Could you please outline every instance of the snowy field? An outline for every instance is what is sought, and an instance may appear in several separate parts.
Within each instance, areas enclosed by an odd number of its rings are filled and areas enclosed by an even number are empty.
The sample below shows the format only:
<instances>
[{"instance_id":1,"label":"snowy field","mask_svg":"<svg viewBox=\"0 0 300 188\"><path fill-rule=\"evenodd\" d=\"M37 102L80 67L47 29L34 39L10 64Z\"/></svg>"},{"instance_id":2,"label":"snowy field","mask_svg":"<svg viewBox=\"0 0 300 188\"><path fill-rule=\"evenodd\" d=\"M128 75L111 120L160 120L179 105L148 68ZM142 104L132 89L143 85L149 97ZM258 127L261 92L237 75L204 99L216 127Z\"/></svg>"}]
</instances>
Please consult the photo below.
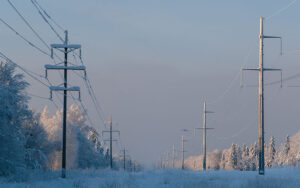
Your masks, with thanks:
<instances>
[{"instance_id":1,"label":"snowy field","mask_svg":"<svg viewBox=\"0 0 300 188\"><path fill-rule=\"evenodd\" d=\"M214 188L223 187L246 188L262 187L275 188L279 187L298 188L300 187L300 168L279 168L277 169L267 170L265 176L259 176L256 172L234 171L206 171L205 173L201 171L184 171L171 169L167 170L152 170L135 173L131 173L119 171L102 170L100 171L73 171L68 173L68 179L63 179L59 178L60 172L53 172L33 173L27 177L26 182L15 182L4 179L0 179L0 187L11 188L44 188L42 187L49 188L66 188L70 187L81 188L128 188L136 188L169 188L186 188L195 187Z\"/></svg>"}]
</instances>

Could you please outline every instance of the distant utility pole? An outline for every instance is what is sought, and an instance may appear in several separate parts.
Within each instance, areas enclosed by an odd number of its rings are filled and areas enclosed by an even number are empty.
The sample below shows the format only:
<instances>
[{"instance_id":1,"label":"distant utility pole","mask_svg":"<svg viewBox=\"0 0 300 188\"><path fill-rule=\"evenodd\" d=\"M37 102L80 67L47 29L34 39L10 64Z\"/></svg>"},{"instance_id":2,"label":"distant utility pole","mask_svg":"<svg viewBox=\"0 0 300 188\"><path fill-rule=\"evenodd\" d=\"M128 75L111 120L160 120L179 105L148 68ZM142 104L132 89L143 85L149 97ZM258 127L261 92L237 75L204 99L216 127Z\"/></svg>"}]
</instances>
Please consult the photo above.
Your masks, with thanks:
<instances>
[{"instance_id":1,"label":"distant utility pole","mask_svg":"<svg viewBox=\"0 0 300 188\"><path fill-rule=\"evenodd\" d=\"M110 127L110 130L108 131L102 131L102 136L104 132L105 133L109 133L110 137L109 140L103 140L105 141L109 141L110 143L110 166L111 170L113 168L113 164L112 151L112 142L114 141L118 141L114 139L113 138L113 132L117 132L120 136L120 131L118 130L113 130L112 125L113 127L112 117L111 115L109 123Z\"/></svg>"},{"instance_id":2,"label":"distant utility pole","mask_svg":"<svg viewBox=\"0 0 300 188\"><path fill-rule=\"evenodd\" d=\"M162 170L164 167L163 155L161 155L161 161L160 159L161 165L160 164Z\"/></svg>"},{"instance_id":3,"label":"distant utility pole","mask_svg":"<svg viewBox=\"0 0 300 188\"><path fill-rule=\"evenodd\" d=\"M181 149L182 157L182 171L185 167L184 166L184 154L186 151L184 149L184 142L186 142L186 140L184 140L184 136L182 136L182 151Z\"/></svg>"},{"instance_id":4,"label":"distant utility pole","mask_svg":"<svg viewBox=\"0 0 300 188\"><path fill-rule=\"evenodd\" d=\"M263 49L264 45L263 43L265 38L276 38L280 39L281 43L281 55L282 53L282 39L281 37L273 36L265 36L263 33L263 23L264 19L262 16L260 19L260 24L259 45L259 67L255 69L242 69L242 71L247 70L255 71L259 71L259 175L264 175L265 172L264 167L264 71L280 71L281 73L281 88L282 86L282 70L278 69L264 68L263 63Z\"/></svg>"},{"instance_id":5,"label":"distant utility pole","mask_svg":"<svg viewBox=\"0 0 300 188\"><path fill-rule=\"evenodd\" d=\"M167 149L166 154L166 166L168 169L169 165L169 151Z\"/></svg>"},{"instance_id":6,"label":"distant utility pole","mask_svg":"<svg viewBox=\"0 0 300 188\"><path fill-rule=\"evenodd\" d=\"M126 151L129 151L125 149L125 146L123 150L120 151L124 154L122 154L123 162L123 166L125 172L126 169L126 157L128 157L128 155L126 155Z\"/></svg>"},{"instance_id":7,"label":"distant utility pole","mask_svg":"<svg viewBox=\"0 0 300 188\"><path fill-rule=\"evenodd\" d=\"M207 128L206 125L206 114L209 113L213 113L215 112L207 111L206 108L206 102L204 102L203 113L203 128L195 128L194 131L195 134L195 130L198 129L203 130L203 169L205 172L206 168L206 131L208 130L215 129L213 128Z\"/></svg>"},{"instance_id":8,"label":"distant utility pole","mask_svg":"<svg viewBox=\"0 0 300 188\"><path fill-rule=\"evenodd\" d=\"M175 147L173 143L172 152L172 168L174 168L175 158Z\"/></svg>"},{"instance_id":9,"label":"distant utility pole","mask_svg":"<svg viewBox=\"0 0 300 188\"><path fill-rule=\"evenodd\" d=\"M56 65L45 65L46 73L46 78L47 76L47 70L64 70L64 82L63 87L57 86L51 86L50 89L50 97L52 100L52 91L63 91L64 93L63 114L63 136L62 134L63 141L62 146L63 144L62 151L62 172L61 177L64 178L66 177L66 135L67 113L67 91L78 91L79 93L79 101L80 99L80 88L78 87L69 87L68 89L67 80L67 71L70 70L81 70L85 71L86 70L85 66L68 66L68 53L78 49L80 50L80 59L81 57L81 45L77 44L68 44L68 33L69 32L65 31L65 39L64 44L51 44L51 56L53 59L53 49L56 49L64 53L64 62ZM59 64L63 64L64 65L59 65Z\"/></svg>"}]
</instances>

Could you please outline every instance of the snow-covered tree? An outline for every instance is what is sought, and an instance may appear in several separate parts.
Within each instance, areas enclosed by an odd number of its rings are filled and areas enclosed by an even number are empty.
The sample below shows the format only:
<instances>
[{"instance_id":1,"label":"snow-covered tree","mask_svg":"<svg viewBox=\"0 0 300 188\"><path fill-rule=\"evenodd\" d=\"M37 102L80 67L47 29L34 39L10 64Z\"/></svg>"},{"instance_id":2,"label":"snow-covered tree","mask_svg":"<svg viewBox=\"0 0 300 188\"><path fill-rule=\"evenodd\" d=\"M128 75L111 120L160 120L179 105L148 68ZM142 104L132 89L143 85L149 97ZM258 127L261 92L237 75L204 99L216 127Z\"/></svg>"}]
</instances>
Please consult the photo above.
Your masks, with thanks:
<instances>
[{"instance_id":1,"label":"snow-covered tree","mask_svg":"<svg viewBox=\"0 0 300 188\"><path fill-rule=\"evenodd\" d=\"M47 169L47 158L45 154L48 152L50 144L47 139L47 134L43 127L40 125L39 120L39 114L36 114L26 121L23 126L24 130L24 133L26 140L25 146L26 150L26 154L25 158L27 167L33 169L41 168L46 169Z\"/></svg>"},{"instance_id":2,"label":"snow-covered tree","mask_svg":"<svg viewBox=\"0 0 300 188\"><path fill-rule=\"evenodd\" d=\"M256 170L258 167L258 151L257 144L256 142L250 146L249 153L249 164L250 170Z\"/></svg>"},{"instance_id":3,"label":"snow-covered tree","mask_svg":"<svg viewBox=\"0 0 300 188\"><path fill-rule=\"evenodd\" d=\"M268 167L272 167L273 164L275 159L276 153L275 144L275 140L273 136L270 138L270 142L267 148L266 149L266 166Z\"/></svg>"},{"instance_id":4,"label":"snow-covered tree","mask_svg":"<svg viewBox=\"0 0 300 188\"><path fill-rule=\"evenodd\" d=\"M287 135L286 139L284 143L281 147L280 151L278 153L277 157L277 161L279 165L296 165L297 161L296 156L296 151L291 150L291 144L290 137Z\"/></svg>"},{"instance_id":5,"label":"snow-covered tree","mask_svg":"<svg viewBox=\"0 0 300 188\"><path fill-rule=\"evenodd\" d=\"M29 112L27 104L29 98L25 95L24 91L29 84L23 80L23 74L15 74L15 66L1 61L0 70L0 126L0 175L8 175L12 173L16 173L20 169L25 168L25 150L24 145L26 141L22 130L22 122L27 119L27 115Z\"/></svg>"},{"instance_id":6,"label":"snow-covered tree","mask_svg":"<svg viewBox=\"0 0 300 188\"><path fill-rule=\"evenodd\" d=\"M100 141L99 135L95 129L91 127L86 124L86 114L82 113L78 105L71 105L67 113L67 168L99 168L108 166L108 161L105 157L103 153L103 148ZM56 115L50 116L46 106L41 114L40 121L43 125L48 134L48 138L53 144L51 150L47 155L48 159L48 164L52 169L57 170L61 168L61 158L62 118L62 111L60 110L56 112Z\"/></svg>"}]
</instances>

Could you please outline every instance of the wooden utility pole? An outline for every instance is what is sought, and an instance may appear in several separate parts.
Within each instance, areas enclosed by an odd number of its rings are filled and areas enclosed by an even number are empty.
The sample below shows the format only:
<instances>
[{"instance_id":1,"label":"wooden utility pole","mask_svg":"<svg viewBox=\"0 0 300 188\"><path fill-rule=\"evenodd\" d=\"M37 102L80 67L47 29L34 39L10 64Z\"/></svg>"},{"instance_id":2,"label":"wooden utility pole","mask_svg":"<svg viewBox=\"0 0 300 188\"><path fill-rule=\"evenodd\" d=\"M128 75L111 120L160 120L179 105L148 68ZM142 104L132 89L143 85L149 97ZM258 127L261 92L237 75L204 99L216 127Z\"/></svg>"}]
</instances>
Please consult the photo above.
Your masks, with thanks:
<instances>
[{"instance_id":1,"label":"wooden utility pole","mask_svg":"<svg viewBox=\"0 0 300 188\"><path fill-rule=\"evenodd\" d=\"M186 151L184 149L184 142L186 142L186 140L184 140L184 136L182 136L182 148L181 152L182 156L182 166L181 164L182 171L185 167L184 166L184 154Z\"/></svg>"},{"instance_id":2,"label":"wooden utility pole","mask_svg":"<svg viewBox=\"0 0 300 188\"><path fill-rule=\"evenodd\" d=\"M173 143L172 152L172 168L174 168L175 158L175 147Z\"/></svg>"},{"instance_id":3,"label":"wooden utility pole","mask_svg":"<svg viewBox=\"0 0 300 188\"><path fill-rule=\"evenodd\" d=\"M126 151L125 146L123 150L121 150L122 154L121 156L123 159L123 166L124 172L126 169L126 157L130 157L127 155L126 154L127 149Z\"/></svg>"},{"instance_id":4,"label":"wooden utility pole","mask_svg":"<svg viewBox=\"0 0 300 188\"><path fill-rule=\"evenodd\" d=\"M73 51L77 49L79 49L81 54L81 45L77 44L68 44L68 33L69 32L65 31L65 39L64 44L51 44L51 56L53 59L53 49L57 49L60 51L64 53L64 60L63 65L45 65L46 73L46 78L47 76L47 70L64 70L64 82L63 87L55 86L51 86L50 89L50 98L52 98L52 91L63 91L64 93L63 110L63 119L62 146L62 172L61 177L64 178L66 177L66 142L67 110L67 91L78 91L79 93L79 100L80 98L80 88L78 87L68 87L67 78L68 80L67 71L70 70L81 70L85 71L86 70L85 66L68 66L68 53ZM81 55L80 56L81 59Z\"/></svg>"},{"instance_id":5,"label":"wooden utility pole","mask_svg":"<svg viewBox=\"0 0 300 188\"><path fill-rule=\"evenodd\" d=\"M255 69L241 69L244 70L259 71L259 175L264 175L265 171L264 166L264 119L264 71L280 71L281 73L281 87L282 85L282 70L278 69L264 68L264 60L263 56L264 56L263 50L264 46L264 39L267 38L276 38L280 39L281 43L281 55L282 53L282 42L281 37L273 36L268 36L264 35L263 30L263 23L264 19L262 16L260 19L259 45L259 67Z\"/></svg>"},{"instance_id":6,"label":"wooden utility pole","mask_svg":"<svg viewBox=\"0 0 300 188\"><path fill-rule=\"evenodd\" d=\"M204 130L203 131L203 169L205 172L206 168L206 131L209 130L214 129L212 128L207 128L206 125L206 114L209 113L213 113L215 112L207 111L206 108L206 102L204 102L203 109L203 127L201 128L195 128L194 131L194 133L196 129Z\"/></svg>"},{"instance_id":7,"label":"wooden utility pole","mask_svg":"<svg viewBox=\"0 0 300 188\"><path fill-rule=\"evenodd\" d=\"M105 141L109 141L110 143L110 167L112 170L113 166L113 160L112 151L113 150L112 146L113 148L112 143L114 141L118 141L114 139L113 138L113 132L117 132L120 136L120 131L118 130L113 130L112 126L113 128L112 116L110 116L109 126L109 128L110 126L109 131L102 131L102 136L104 132L105 133L109 133L110 137L109 136L109 140L103 140Z\"/></svg>"}]
</instances>

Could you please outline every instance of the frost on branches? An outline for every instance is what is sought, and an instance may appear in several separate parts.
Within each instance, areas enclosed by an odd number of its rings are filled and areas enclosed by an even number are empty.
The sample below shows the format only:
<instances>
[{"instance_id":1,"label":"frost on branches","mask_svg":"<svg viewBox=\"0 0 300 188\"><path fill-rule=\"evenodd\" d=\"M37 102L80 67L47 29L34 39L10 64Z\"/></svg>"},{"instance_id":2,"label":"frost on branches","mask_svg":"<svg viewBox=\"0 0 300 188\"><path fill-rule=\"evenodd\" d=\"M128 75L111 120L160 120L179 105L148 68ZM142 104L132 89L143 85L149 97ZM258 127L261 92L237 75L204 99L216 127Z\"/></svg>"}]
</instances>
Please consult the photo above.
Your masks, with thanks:
<instances>
[{"instance_id":1,"label":"frost on branches","mask_svg":"<svg viewBox=\"0 0 300 188\"><path fill-rule=\"evenodd\" d=\"M218 170L216 169L238 170L242 170L246 171L258 169L258 147L256 142L249 147L245 145L241 147L237 144L232 144L230 148L222 151L216 150L212 152L207 154L207 169L211 169ZM265 145L265 165L268 169L274 166L287 166L285 165L298 166L300 163L300 132L293 136L294 137L287 136L284 142L277 149L275 143L275 138L271 136L269 143ZM197 170L201 170L203 157L201 155L197 157L193 156L186 159L186 164L187 168ZM194 165L198 163L200 165Z\"/></svg>"},{"instance_id":2,"label":"frost on branches","mask_svg":"<svg viewBox=\"0 0 300 188\"><path fill-rule=\"evenodd\" d=\"M36 113L29 109L28 102L30 98L26 94L26 89L29 85L24 79L24 75L15 73L15 65L9 63L1 62L0 69L0 161L0 176L6 176L16 174L26 174L24 170L31 169L47 169L60 170L61 166L62 114L60 109L54 116L50 116L46 106L42 113ZM99 135L96 130L86 123L86 114L81 113L79 106L71 105L67 115L67 166L69 169L80 168L84 169L89 168L103 168L108 166L108 158L101 144Z\"/></svg>"},{"instance_id":3,"label":"frost on branches","mask_svg":"<svg viewBox=\"0 0 300 188\"><path fill-rule=\"evenodd\" d=\"M26 96L25 90L29 84L23 80L23 74L15 74L15 66L12 64L1 62L0 69L0 126L0 176L18 173L27 168L46 168L46 159L44 153L44 146L48 144L45 138L45 133L43 129L39 124L36 117L33 112L29 109L28 104L29 97Z\"/></svg>"},{"instance_id":4,"label":"frost on branches","mask_svg":"<svg viewBox=\"0 0 300 188\"><path fill-rule=\"evenodd\" d=\"M79 106L71 105L67 113L67 169L75 169L80 168L84 169L89 168L102 168L108 166L108 161L105 157L103 152L103 148L101 144L99 135L95 129L91 127L86 124L86 115L81 112ZM56 115L50 116L46 106L41 114L40 121L48 135L48 140L53 143L47 154L48 161L48 165L51 169L55 170L59 170L61 167L61 156L62 150L61 146L62 136L62 110L57 111Z\"/></svg>"}]
</instances>

